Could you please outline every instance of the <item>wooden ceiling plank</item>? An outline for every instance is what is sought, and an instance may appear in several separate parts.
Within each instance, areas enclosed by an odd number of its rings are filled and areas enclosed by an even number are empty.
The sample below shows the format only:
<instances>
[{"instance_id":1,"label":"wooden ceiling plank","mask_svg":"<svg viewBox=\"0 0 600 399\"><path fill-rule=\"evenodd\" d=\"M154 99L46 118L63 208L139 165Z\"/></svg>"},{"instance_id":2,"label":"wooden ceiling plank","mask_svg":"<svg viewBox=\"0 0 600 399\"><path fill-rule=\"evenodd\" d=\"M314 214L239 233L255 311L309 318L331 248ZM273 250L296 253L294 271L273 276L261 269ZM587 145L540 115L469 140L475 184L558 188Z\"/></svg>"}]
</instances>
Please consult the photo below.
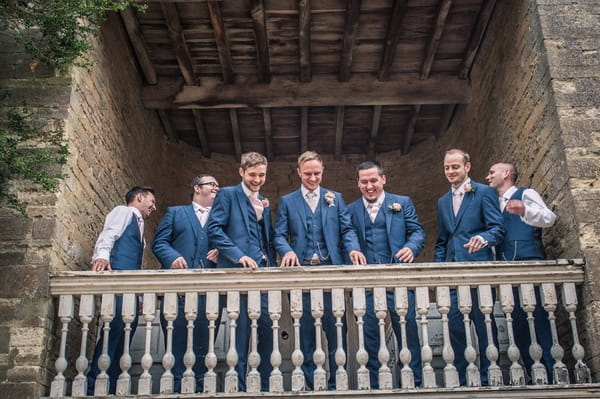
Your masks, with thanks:
<instances>
[{"instance_id":1,"label":"wooden ceiling plank","mask_svg":"<svg viewBox=\"0 0 600 399\"><path fill-rule=\"evenodd\" d=\"M334 159L338 161L341 160L343 135L345 107L343 106L336 106L336 116L335 139Z\"/></svg>"},{"instance_id":2,"label":"wooden ceiling plank","mask_svg":"<svg viewBox=\"0 0 600 399\"><path fill-rule=\"evenodd\" d=\"M241 138L238 117L236 109L229 109L230 120L231 124L235 155L238 160L241 158Z\"/></svg>"},{"instance_id":3,"label":"wooden ceiling plank","mask_svg":"<svg viewBox=\"0 0 600 399\"><path fill-rule=\"evenodd\" d=\"M382 107L381 105L377 105L373 107L373 114L371 122L371 128L369 141L368 152L368 158L372 160L375 156L376 152L375 151L377 139L379 132L380 123L381 117Z\"/></svg>"},{"instance_id":4,"label":"wooden ceiling plank","mask_svg":"<svg viewBox=\"0 0 600 399\"><path fill-rule=\"evenodd\" d=\"M192 112L194 120L196 133L199 139L202 153L204 157L210 157L210 150L207 137L203 118L200 110L196 109L192 109Z\"/></svg>"},{"instance_id":5,"label":"wooden ceiling plank","mask_svg":"<svg viewBox=\"0 0 600 399\"><path fill-rule=\"evenodd\" d=\"M270 82L271 77L270 66L270 59L266 24L265 13L264 0L252 0L251 5L251 15L253 22L256 45L256 52L257 74L260 82Z\"/></svg>"},{"instance_id":6,"label":"wooden ceiling plank","mask_svg":"<svg viewBox=\"0 0 600 399\"><path fill-rule=\"evenodd\" d=\"M207 5L209 10L211 22L215 37L224 82L230 83L233 82L233 71L230 48L228 43L222 12L222 7L221 2L208 1Z\"/></svg>"},{"instance_id":7,"label":"wooden ceiling plank","mask_svg":"<svg viewBox=\"0 0 600 399\"><path fill-rule=\"evenodd\" d=\"M437 13L433 33L427 47L426 53L421 70L420 79L425 79L429 77L434 58L444 29L447 17L452 4L452 0L442 0Z\"/></svg>"},{"instance_id":8,"label":"wooden ceiling plank","mask_svg":"<svg viewBox=\"0 0 600 399\"><path fill-rule=\"evenodd\" d=\"M198 83L193 68L192 60L187 47L177 9L175 4L166 2L161 2L161 7L164 15L169 37L173 45L173 49L175 53L180 69L186 83L186 84L191 85Z\"/></svg>"},{"instance_id":9,"label":"wooden ceiling plank","mask_svg":"<svg viewBox=\"0 0 600 399\"><path fill-rule=\"evenodd\" d=\"M274 76L270 83L262 83L243 81L234 84L226 84L215 78L205 78L201 86L193 86L183 85L180 79L161 79L157 85L146 85L142 90L142 99L144 106L150 109L163 108L199 108L204 109L262 107L333 106L340 105L366 105L447 104L469 103L471 95L470 81L451 76L435 75L425 80L420 80L415 76L398 77L392 81L382 82L370 76L361 76L357 74L348 82L339 82L336 76L316 75L311 82L302 84L291 78Z\"/></svg>"},{"instance_id":10,"label":"wooden ceiling plank","mask_svg":"<svg viewBox=\"0 0 600 399\"><path fill-rule=\"evenodd\" d=\"M341 56L339 78L340 81L348 81L351 75L352 63L355 41L357 33L361 6L361 0L347 0L346 17L344 31L342 55Z\"/></svg>"},{"instance_id":11,"label":"wooden ceiling plank","mask_svg":"<svg viewBox=\"0 0 600 399\"><path fill-rule=\"evenodd\" d=\"M306 106L302 106L301 109L301 132L300 137L301 151L299 152L303 153L308 150L308 107Z\"/></svg>"},{"instance_id":12,"label":"wooden ceiling plank","mask_svg":"<svg viewBox=\"0 0 600 399\"><path fill-rule=\"evenodd\" d=\"M270 108L262 108L263 116L263 120L265 135L265 139L266 155L268 160L273 160L274 158L273 150L272 133L271 111Z\"/></svg>"},{"instance_id":13,"label":"wooden ceiling plank","mask_svg":"<svg viewBox=\"0 0 600 399\"><path fill-rule=\"evenodd\" d=\"M448 128L457 106L456 104L448 104L443 107L442 116L441 116L439 129L435 135L435 139L437 140L444 135Z\"/></svg>"},{"instance_id":14,"label":"wooden ceiling plank","mask_svg":"<svg viewBox=\"0 0 600 399\"><path fill-rule=\"evenodd\" d=\"M421 107L421 105L414 105L412 111L411 116L406 132L402 146L401 151L401 155L406 155L409 153L412 139L415 130L419 115Z\"/></svg>"},{"instance_id":15,"label":"wooden ceiling plank","mask_svg":"<svg viewBox=\"0 0 600 399\"><path fill-rule=\"evenodd\" d=\"M166 110L162 110L160 109L158 110L157 111L158 115L167 136L170 141L177 142L178 140L178 135L176 130L171 122L171 121Z\"/></svg>"},{"instance_id":16,"label":"wooden ceiling plank","mask_svg":"<svg viewBox=\"0 0 600 399\"><path fill-rule=\"evenodd\" d=\"M299 20L298 32L299 36L299 53L300 75L300 82L311 82L311 14L310 0L299 0L298 4Z\"/></svg>"},{"instance_id":17,"label":"wooden ceiling plank","mask_svg":"<svg viewBox=\"0 0 600 399\"><path fill-rule=\"evenodd\" d=\"M378 78L382 81L388 79L393 62L397 46L401 33L401 24L404 14L406 13L408 0L395 0L392 12L390 17L386 34L383 53L378 74Z\"/></svg>"},{"instance_id":18,"label":"wooden ceiling plank","mask_svg":"<svg viewBox=\"0 0 600 399\"><path fill-rule=\"evenodd\" d=\"M133 7L129 6L120 12L120 14L124 24L137 59L143 74L146 80L149 84L157 84L157 75L149 55L147 48L146 43L140 28L139 22L135 14Z\"/></svg>"},{"instance_id":19,"label":"wooden ceiling plank","mask_svg":"<svg viewBox=\"0 0 600 399\"><path fill-rule=\"evenodd\" d=\"M496 2L496 0L490 0L488 1L483 1L482 4L477 22L470 37L465 56L460 66L458 76L462 79L466 79L469 75L471 68L489 22Z\"/></svg>"}]
</instances>

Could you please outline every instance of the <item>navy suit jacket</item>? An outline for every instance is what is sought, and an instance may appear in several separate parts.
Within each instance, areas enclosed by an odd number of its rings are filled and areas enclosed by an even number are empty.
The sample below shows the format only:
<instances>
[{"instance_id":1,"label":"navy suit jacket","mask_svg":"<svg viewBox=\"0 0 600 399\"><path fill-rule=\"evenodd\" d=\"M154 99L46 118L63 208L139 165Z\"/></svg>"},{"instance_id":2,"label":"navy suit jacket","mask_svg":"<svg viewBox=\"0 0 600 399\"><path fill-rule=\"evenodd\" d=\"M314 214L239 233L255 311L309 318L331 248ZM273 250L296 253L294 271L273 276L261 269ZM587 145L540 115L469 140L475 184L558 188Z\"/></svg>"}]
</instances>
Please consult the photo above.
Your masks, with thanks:
<instances>
[{"instance_id":1,"label":"navy suit jacket","mask_svg":"<svg viewBox=\"0 0 600 399\"><path fill-rule=\"evenodd\" d=\"M169 269L173 261L182 255L190 268L215 268L214 263L206 259L208 247L208 242L201 243L203 233L201 225L194 211L193 204L177 206L167 208L166 212L159 224L157 228L152 246L152 251L161 264L161 269ZM204 232L204 240L208 241L208 237Z\"/></svg>"},{"instance_id":2,"label":"navy suit jacket","mask_svg":"<svg viewBox=\"0 0 600 399\"><path fill-rule=\"evenodd\" d=\"M341 193L326 189L321 186L318 206L321 212L321 222L328 251L332 265L343 265L348 253L353 250L360 250L356 234L352 226L346 206ZM287 252L294 251L301 262L311 258L312 254L307 253L307 215L310 211L300 189L299 189L280 198L275 227L275 249L282 258ZM336 196L331 207L325 200L325 194L330 192ZM346 255L341 251L346 250Z\"/></svg>"},{"instance_id":3,"label":"navy suit jacket","mask_svg":"<svg viewBox=\"0 0 600 399\"><path fill-rule=\"evenodd\" d=\"M248 254L250 239L250 221L248 212L253 209L249 199L244 192L240 183L239 185L222 188L217 194L208 221L206 225L211 245L219 250L219 256L216 268L242 267L238 262L241 257ZM265 245L269 266L275 266L276 262L273 244L273 228L270 213L270 206L264 208L263 216L266 240ZM259 264L261 259L253 259ZM264 199L263 195L258 198Z\"/></svg>"},{"instance_id":4,"label":"navy suit jacket","mask_svg":"<svg viewBox=\"0 0 600 399\"><path fill-rule=\"evenodd\" d=\"M434 261L439 262L466 261L489 261L494 259L491 247L498 245L503 241L505 232L503 225L503 218L500 212L496 190L485 185L471 181L474 191L465 193L461 206L457 215L453 213L452 191L448 192L438 200L438 238L436 244ZM489 242L487 246L474 253L469 254L468 249L463 247L476 234Z\"/></svg>"},{"instance_id":5,"label":"navy suit jacket","mask_svg":"<svg viewBox=\"0 0 600 399\"><path fill-rule=\"evenodd\" d=\"M425 232L422 226L419 222L414 205L409 197L392 194L386 192L380 212L384 212L386 225L388 244L393 257L393 263L397 263L401 262L394 256L401 248L408 247L413 253L414 257L417 257L424 247L425 241ZM365 233L365 208L362 197L357 200L348 206L348 212L350 213L352 222L356 230L361 249L365 254L367 247ZM402 210L395 212L388 208L395 203L400 204Z\"/></svg>"}]
</instances>

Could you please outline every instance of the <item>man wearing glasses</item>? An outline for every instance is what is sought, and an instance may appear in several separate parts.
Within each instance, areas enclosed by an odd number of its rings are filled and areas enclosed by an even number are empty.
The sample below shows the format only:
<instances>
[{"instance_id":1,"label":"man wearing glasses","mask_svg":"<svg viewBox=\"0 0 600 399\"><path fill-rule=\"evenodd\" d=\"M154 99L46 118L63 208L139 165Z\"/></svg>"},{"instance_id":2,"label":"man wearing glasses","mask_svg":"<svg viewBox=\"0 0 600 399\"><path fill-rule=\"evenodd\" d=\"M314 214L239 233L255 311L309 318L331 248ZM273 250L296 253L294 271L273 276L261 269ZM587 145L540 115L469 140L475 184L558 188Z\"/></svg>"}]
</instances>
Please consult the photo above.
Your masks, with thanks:
<instances>
[{"instance_id":1,"label":"man wearing glasses","mask_svg":"<svg viewBox=\"0 0 600 399\"><path fill-rule=\"evenodd\" d=\"M169 207L157 228L152 248L154 254L160 262L162 269L177 269L214 268L217 261L218 251L209 247L209 242L205 226L214 200L219 189L217 181L212 175L202 174L194 178L190 184L189 191L192 202L187 205ZM201 295L198 299L198 310L194 328L193 349L196 356L196 361L193 368L196 380L196 391L202 391L204 375L206 371L204 359L208 349L208 323L205 312L205 296ZM172 350L176 362L171 370L174 376L174 392L180 392L182 375L186 368L183 362L183 358L187 347L187 339L173 339ZM184 310L184 297L180 296L178 306L177 317L173 324L174 328L173 337L187 337L187 323ZM166 339L167 333L167 323L163 316L161 306L161 325Z\"/></svg>"}]
</instances>

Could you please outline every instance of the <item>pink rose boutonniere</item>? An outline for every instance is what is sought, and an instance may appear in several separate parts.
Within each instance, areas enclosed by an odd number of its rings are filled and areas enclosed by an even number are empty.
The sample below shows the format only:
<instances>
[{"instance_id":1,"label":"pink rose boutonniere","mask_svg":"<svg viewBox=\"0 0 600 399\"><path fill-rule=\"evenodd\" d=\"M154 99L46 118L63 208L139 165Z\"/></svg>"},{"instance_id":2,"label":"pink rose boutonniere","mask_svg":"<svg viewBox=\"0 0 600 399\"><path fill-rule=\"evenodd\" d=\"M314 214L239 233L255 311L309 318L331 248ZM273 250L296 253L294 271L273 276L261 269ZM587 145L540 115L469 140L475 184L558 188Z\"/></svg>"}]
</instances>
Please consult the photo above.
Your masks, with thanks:
<instances>
[{"instance_id":1,"label":"pink rose boutonniere","mask_svg":"<svg viewBox=\"0 0 600 399\"><path fill-rule=\"evenodd\" d=\"M264 198L261 200L263 208L266 208L270 206L270 203L268 199L266 198Z\"/></svg>"},{"instance_id":2,"label":"pink rose boutonniere","mask_svg":"<svg viewBox=\"0 0 600 399\"><path fill-rule=\"evenodd\" d=\"M402 209L402 208L401 204L397 203L393 203L393 204L388 205L388 208L391 212L396 213L401 211Z\"/></svg>"},{"instance_id":3,"label":"pink rose boutonniere","mask_svg":"<svg viewBox=\"0 0 600 399\"><path fill-rule=\"evenodd\" d=\"M325 201L329 207L334 207L335 205L335 194L331 192L327 192L324 196Z\"/></svg>"},{"instance_id":4,"label":"pink rose boutonniere","mask_svg":"<svg viewBox=\"0 0 600 399\"><path fill-rule=\"evenodd\" d=\"M464 189L465 193L473 193L473 195L476 191L476 187L470 183L466 183L464 186Z\"/></svg>"}]
</instances>

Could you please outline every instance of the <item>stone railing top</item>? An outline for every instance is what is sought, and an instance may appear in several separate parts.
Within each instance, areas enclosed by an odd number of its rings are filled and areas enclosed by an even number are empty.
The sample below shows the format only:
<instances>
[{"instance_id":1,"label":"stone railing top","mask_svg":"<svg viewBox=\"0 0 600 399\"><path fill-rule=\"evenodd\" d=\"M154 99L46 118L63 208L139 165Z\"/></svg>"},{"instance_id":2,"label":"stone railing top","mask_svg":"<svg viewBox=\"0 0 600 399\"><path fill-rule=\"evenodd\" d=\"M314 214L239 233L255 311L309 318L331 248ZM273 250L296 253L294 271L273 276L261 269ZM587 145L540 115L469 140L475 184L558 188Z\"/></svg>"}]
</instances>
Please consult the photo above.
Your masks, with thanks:
<instances>
[{"instance_id":1,"label":"stone railing top","mask_svg":"<svg viewBox=\"0 0 600 399\"><path fill-rule=\"evenodd\" d=\"M132 293L203 292L218 291L223 293L230 291L310 289L321 288L328 290L332 288L379 287L465 286L534 283L584 283L584 263L582 259L561 259L548 261L423 263L384 265L296 267L291 268L231 269L152 270L99 272L85 271L58 271L50 274L51 295L77 294Z\"/></svg>"}]
</instances>

